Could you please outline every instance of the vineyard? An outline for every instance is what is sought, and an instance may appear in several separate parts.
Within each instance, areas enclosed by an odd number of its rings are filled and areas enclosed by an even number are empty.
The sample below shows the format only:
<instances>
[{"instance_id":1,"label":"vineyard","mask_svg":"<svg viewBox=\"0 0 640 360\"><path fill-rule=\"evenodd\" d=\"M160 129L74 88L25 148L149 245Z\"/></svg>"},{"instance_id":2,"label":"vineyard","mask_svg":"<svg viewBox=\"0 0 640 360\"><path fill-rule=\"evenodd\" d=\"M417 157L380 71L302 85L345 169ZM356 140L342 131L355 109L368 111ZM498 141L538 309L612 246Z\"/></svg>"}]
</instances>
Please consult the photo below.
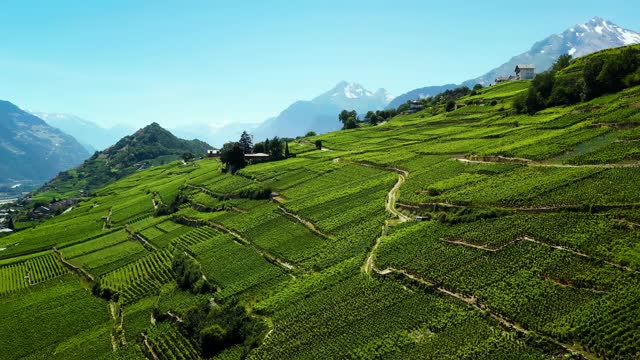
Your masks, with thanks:
<instances>
[{"instance_id":1,"label":"vineyard","mask_svg":"<svg viewBox=\"0 0 640 360\"><path fill-rule=\"evenodd\" d=\"M513 81L481 89L457 100L454 109L446 112L444 104L436 104L414 114L401 113L382 124L290 140L291 158L248 165L232 175L222 171L224 165L215 157L149 167L87 194L70 210L45 221L22 224L21 230L0 238L0 358L161 359L425 359L639 359L640 353L640 86L577 104L544 109L532 115L513 113L513 98L527 90L528 81ZM315 149L315 140L322 141L322 150Z\"/></svg>"},{"instance_id":2,"label":"vineyard","mask_svg":"<svg viewBox=\"0 0 640 360\"><path fill-rule=\"evenodd\" d=\"M36 284L49 280L67 273L67 269L63 266L57 257L51 253L46 253L28 257L24 260L17 258L15 262L0 266L0 275L1 279L0 286L0 296L9 294Z\"/></svg>"},{"instance_id":3,"label":"vineyard","mask_svg":"<svg viewBox=\"0 0 640 360\"><path fill-rule=\"evenodd\" d=\"M130 303L137 299L151 294L159 290L161 284L166 283L174 279L171 270L171 263L172 255L167 251L160 251L152 253L141 259L126 265L106 274L101 277L101 284L103 288L110 289L121 294L124 303Z\"/></svg>"}]
</instances>

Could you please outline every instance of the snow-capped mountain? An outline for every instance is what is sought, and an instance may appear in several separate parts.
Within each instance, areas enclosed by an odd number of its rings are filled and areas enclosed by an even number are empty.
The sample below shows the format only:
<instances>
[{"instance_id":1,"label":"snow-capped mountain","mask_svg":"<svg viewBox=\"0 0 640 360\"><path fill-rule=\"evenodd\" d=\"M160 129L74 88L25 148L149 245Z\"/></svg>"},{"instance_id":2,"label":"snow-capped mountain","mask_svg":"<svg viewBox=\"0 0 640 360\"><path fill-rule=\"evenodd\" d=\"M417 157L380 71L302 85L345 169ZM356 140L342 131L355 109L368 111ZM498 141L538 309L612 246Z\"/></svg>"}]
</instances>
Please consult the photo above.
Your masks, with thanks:
<instances>
[{"instance_id":1,"label":"snow-capped mountain","mask_svg":"<svg viewBox=\"0 0 640 360\"><path fill-rule=\"evenodd\" d=\"M536 73L548 69L561 54L569 54L576 58L582 56L605 49L640 43L640 33L622 28L611 22L595 16L589 21L583 24L578 24L559 34L552 35L534 44L529 51L516 56L501 66L477 78L464 82L463 85L472 86L477 83L487 85L491 83L499 76L507 76L512 74L516 64L532 64L536 66Z\"/></svg>"},{"instance_id":2,"label":"snow-capped mountain","mask_svg":"<svg viewBox=\"0 0 640 360\"><path fill-rule=\"evenodd\" d=\"M359 114L363 114L370 110L383 110L392 98L383 88L374 92L367 89L358 83L341 81L332 89L308 101L296 101L276 117L268 119L254 130L254 139L257 141L267 137L278 136L292 137L303 135L307 132L312 130L319 134L339 129L341 125L338 120L338 114L342 109L356 110Z\"/></svg>"},{"instance_id":3,"label":"snow-capped mountain","mask_svg":"<svg viewBox=\"0 0 640 360\"><path fill-rule=\"evenodd\" d=\"M529 51L518 55L496 68L479 77L466 81L460 84L471 87L478 83L485 85L492 83L498 77L512 75L516 64L531 64L535 65L537 73L547 70L561 54L571 54L574 58L586 55L601 50L640 43L640 33L623 28L609 21L599 17L595 17L585 23L573 26L561 33L552 35L534 44ZM428 93L433 88L442 88L440 87L426 87L413 90L399 96L390 103L388 107L396 107L409 100L419 99L420 94ZM442 87L452 88L451 84Z\"/></svg>"}]
</instances>

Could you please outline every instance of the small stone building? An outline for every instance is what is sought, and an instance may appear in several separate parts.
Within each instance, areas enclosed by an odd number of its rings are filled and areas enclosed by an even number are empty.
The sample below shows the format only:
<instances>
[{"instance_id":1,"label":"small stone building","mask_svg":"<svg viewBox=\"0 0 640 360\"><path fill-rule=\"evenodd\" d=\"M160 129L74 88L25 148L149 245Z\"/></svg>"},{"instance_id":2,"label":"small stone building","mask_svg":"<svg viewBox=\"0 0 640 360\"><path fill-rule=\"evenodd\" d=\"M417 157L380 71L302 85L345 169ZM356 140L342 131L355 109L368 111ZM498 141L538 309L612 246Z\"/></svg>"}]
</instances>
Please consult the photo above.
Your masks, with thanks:
<instances>
[{"instance_id":1,"label":"small stone building","mask_svg":"<svg viewBox=\"0 0 640 360\"><path fill-rule=\"evenodd\" d=\"M519 80L529 80L534 78L535 74L535 66L531 64L518 64L515 69L516 79Z\"/></svg>"}]
</instances>

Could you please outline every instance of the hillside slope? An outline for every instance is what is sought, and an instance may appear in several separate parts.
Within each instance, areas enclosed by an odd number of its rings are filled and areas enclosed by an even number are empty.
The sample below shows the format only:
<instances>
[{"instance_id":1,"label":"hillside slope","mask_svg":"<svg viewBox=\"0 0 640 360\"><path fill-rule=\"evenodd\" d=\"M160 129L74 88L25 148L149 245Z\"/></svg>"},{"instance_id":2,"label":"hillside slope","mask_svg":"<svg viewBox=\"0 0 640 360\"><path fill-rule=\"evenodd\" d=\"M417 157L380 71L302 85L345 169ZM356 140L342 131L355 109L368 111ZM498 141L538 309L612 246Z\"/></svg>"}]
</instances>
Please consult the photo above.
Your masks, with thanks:
<instances>
[{"instance_id":1,"label":"hillside slope","mask_svg":"<svg viewBox=\"0 0 640 360\"><path fill-rule=\"evenodd\" d=\"M52 196L64 197L77 195L80 190L87 192L99 188L149 165L155 165L169 162L178 159L186 152L203 155L211 146L199 140L181 140L155 123L153 123L121 139L114 145L94 154L80 166L71 170L63 172L47 183L40 189L34 193L34 197L44 197L48 198Z\"/></svg>"},{"instance_id":2,"label":"hillside slope","mask_svg":"<svg viewBox=\"0 0 640 360\"><path fill-rule=\"evenodd\" d=\"M233 176L222 172L218 159L205 159L184 165L176 162L139 171L98 190L68 212L0 240L0 317L0 331L8 340L0 343L0 351L6 359L55 355L60 358L201 358L211 342L218 345L213 358L282 359L386 358L391 359L636 359L640 354L637 320L640 316L640 94L639 85L567 106L546 108L532 115L514 113L512 103L532 85L530 81L514 81L483 89L456 101L454 110L446 112L445 100L415 114L398 116L381 125L334 132L289 143L296 157L248 166ZM558 75L580 77L585 59L578 59ZM154 216L156 206L184 200L169 216ZM272 189L278 194L269 200L248 198L257 188ZM618 50L595 53L590 58L611 58ZM314 140L322 140L323 150L315 149ZM207 281L212 287L191 286ZM92 293L81 287L90 283Z\"/></svg>"},{"instance_id":3,"label":"hillside slope","mask_svg":"<svg viewBox=\"0 0 640 360\"><path fill-rule=\"evenodd\" d=\"M470 88L477 84L488 85L494 82L497 77L503 77L512 75L517 64L534 64L537 73L547 70L561 54L570 54L575 58L605 49L636 44L640 44L640 33L621 27L611 22L598 17L595 17L583 24L578 24L558 34L552 35L535 43L528 51L513 57L501 65L476 78L465 81L458 86L466 86ZM388 107L396 107L410 100L415 100L427 96L435 94L433 89L442 89L442 91L456 87L451 85L431 86L410 91L395 98Z\"/></svg>"},{"instance_id":4,"label":"hillside slope","mask_svg":"<svg viewBox=\"0 0 640 360\"><path fill-rule=\"evenodd\" d=\"M44 181L54 176L61 171L74 167L91 155L72 137L46 124L43 120L24 111L8 101L0 101L0 160L0 183L4 183L25 180Z\"/></svg>"}]
</instances>

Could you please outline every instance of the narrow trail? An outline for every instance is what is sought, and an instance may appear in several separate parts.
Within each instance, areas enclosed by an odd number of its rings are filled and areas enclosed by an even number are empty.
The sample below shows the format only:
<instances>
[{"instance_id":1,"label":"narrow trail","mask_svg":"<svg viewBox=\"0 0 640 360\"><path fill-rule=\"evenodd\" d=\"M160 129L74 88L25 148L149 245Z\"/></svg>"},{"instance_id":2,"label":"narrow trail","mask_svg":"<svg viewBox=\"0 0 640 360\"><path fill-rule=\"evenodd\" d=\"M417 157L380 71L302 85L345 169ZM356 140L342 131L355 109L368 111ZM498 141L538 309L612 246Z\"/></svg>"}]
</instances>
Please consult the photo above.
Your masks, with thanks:
<instances>
[{"instance_id":1,"label":"narrow trail","mask_svg":"<svg viewBox=\"0 0 640 360\"><path fill-rule=\"evenodd\" d=\"M510 320L479 302L475 296L467 296L437 285L433 282L411 273L405 270L389 267L381 270L375 267L375 255L382 239L387 235L389 226L389 221L385 221L381 234L375 241L366 258L365 262L361 268L363 272L370 274L374 272L379 275L384 276L394 273L399 274L421 285L430 287L440 293L463 302L474 309L488 315L497 321L506 328L526 334L532 333L539 337L547 340L561 347L572 354L582 356L589 359L599 358L596 355L576 348L573 344L567 344L553 338L533 332ZM408 175L408 172L398 169L390 169L386 169L399 173L399 180L389 192L385 206L386 211L397 217L399 223L405 222L411 219L396 209L396 201L397 193ZM449 240L453 243L489 251L498 251L483 246L471 244L458 240ZM529 241L534 240L526 237L523 237L514 241L525 240ZM366 164L360 164L366 166L371 166ZM512 243L503 245L507 246Z\"/></svg>"},{"instance_id":2,"label":"narrow trail","mask_svg":"<svg viewBox=\"0 0 640 360\"><path fill-rule=\"evenodd\" d=\"M399 174L398 180L394 186L387 195L385 205L385 210L390 213L394 216L397 217L399 222L406 222L412 219L397 210L396 205L398 194L399 189L404 183L409 175L408 171L393 167L382 167L374 165L367 163L358 162L354 162L354 164L367 167L375 168L380 170L391 171Z\"/></svg>"},{"instance_id":3,"label":"narrow trail","mask_svg":"<svg viewBox=\"0 0 640 360\"><path fill-rule=\"evenodd\" d=\"M440 240L448 243L473 248L490 252L497 252L520 241L526 241L557 250L567 252L577 256L595 261L599 260L591 255L563 246L550 244L546 242L538 240L529 236L521 236L496 248L489 247L485 245L474 244L464 240L457 239L455 240L443 238ZM640 273L640 272L632 268L606 260L602 260L605 264L622 270L634 273Z\"/></svg>"},{"instance_id":4,"label":"narrow trail","mask_svg":"<svg viewBox=\"0 0 640 360\"><path fill-rule=\"evenodd\" d=\"M386 221L382 227L382 231L380 236L375 239L374 244L372 248L367 256L366 260L361 269L364 273L369 274L375 269L375 254L382 238L386 236L388 232L388 221Z\"/></svg>"},{"instance_id":5,"label":"narrow trail","mask_svg":"<svg viewBox=\"0 0 640 360\"><path fill-rule=\"evenodd\" d=\"M407 171L395 168L383 168L386 170L395 172L399 174L399 179L387 195L385 203L385 210L397 218L396 222L401 223L409 221L412 219L396 209L397 195L400 188L404 183L408 175ZM380 236L375 239L372 247L367 256L364 264L362 265L361 270L369 275L373 269L375 271L375 254L383 237L387 235L390 224L390 220L385 220L384 224L383 224ZM372 167L372 165L360 163L356 163L363 166Z\"/></svg>"},{"instance_id":6,"label":"narrow trail","mask_svg":"<svg viewBox=\"0 0 640 360\"><path fill-rule=\"evenodd\" d=\"M284 206L279 205L278 210L280 211L288 217L291 218L301 224L308 228L309 230L317 235L326 239L331 239L330 235L325 234L318 229L313 223L307 220L302 218L298 215L290 212L283 207Z\"/></svg>"},{"instance_id":7,"label":"narrow trail","mask_svg":"<svg viewBox=\"0 0 640 360\"><path fill-rule=\"evenodd\" d=\"M128 228L128 224L125 224L125 230L129 235L129 237L131 240L140 242L147 250L153 251L157 251L157 247L147 240L143 235L133 231Z\"/></svg>"},{"instance_id":8,"label":"narrow trail","mask_svg":"<svg viewBox=\"0 0 640 360\"><path fill-rule=\"evenodd\" d=\"M478 204L460 205L438 202L425 202L417 205L401 203L397 203L396 206L411 211L416 211L424 209L437 209L442 210L447 209L451 210L464 209L498 209L518 213L552 213L564 211L580 212L587 213L605 212L613 210L627 210L639 208L639 204L598 205L587 206L585 205L563 205L551 206L529 207L509 207L492 204L486 205Z\"/></svg>"},{"instance_id":9,"label":"narrow trail","mask_svg":"<svg viewBox=\"0 0 640 360\"><path fill-rule=\"evenodd\" d=\"M63 265L74 272L79 274L84 277L90 282L94 282L95 280L94 276L93 276L88 272L82 268L74 265L65 260L65 259L61 252L55 247L51 250L55 253Z\"/></svg>"},{"instance_id":10,"label":"narrow trail","mask_svg":"<svg viewBox=\"0 0 640 360\"><path fill-rule=\"evenodd\" d=\"M216 194L210 190L204 187L195 186L190 184L186 184L186 187L192 189L197 190L210 196L214 198L218 198L218 194Z\"/></svg>"},{"instance_id":11,"label":"narrow trail","mask_svg":"<svg viewBox=\"0 0 640 360\"><path fill-rule=\"evenodd\" d=\"M487 156L485 157L479 157L478 160L465 157L453 157L458 161L466 163L481 164L485 164L512 163L521 164L533 167L542 167L565 168L615 168L636 167L640 167L640 163L631 163L609 164L585 164L579 165L567 164L545 163L522 158L514 158L499 156Z\"/></svg>"},{"instance_id":12,"label":"narrow trail","mask_svg":"<svg viewBox=\"0 0 640 360\"><path fill-rule=\"evenodd\" d=\"M272 254L258 245L252 242L233 230L230 229L221 224L210 221L206 221L195 219L191 219L183 216L175 219L176 222L189 226L196 227L203 225L211 226L224 233L231 235L239 243L251 247L259 254L271 262L283 268L287 271L295 270L295 266L283 260Z\"/></svg>"},{"instance_id":13,"label":"narrow trail","mask_svg":"<svg viewBox=\"0 0 640 360\"><path fill-rule=\"evenodd\" d=\"M399 222L406 222L411 220L410 218L399 211L396 208L397 195L400 187L404 184L406 178L404 174L400 174L397 182L387 195L385 206L386 210L398 218Z\"/></svg>"},{"instance_id":14,"label":"narrow trail","mask_svg":"<svg viewBox=\"0 0 640 360\"><path fill-rule=\"evenodd\" d=\"M373 268L374 273L384 276L393 273L403 275L412 281L431 288L439 293L463 302L475 310L487 315L499 322L503 326L508 329L520 332L524 334L533 334L538 337L545 339L561 347L572 354L582 356L588 359L599 359L597 355L583 350L577 349L574 344L568 344L554 338L529 330L517 323L512 321L483 304L474 296L468 296L453 291L440 286L437 286L432 282L417 275L409 273L406 270L390 267L381 270Z\"/></svg>"},{"instance_id":15,"label":"narrow trail","mask_svg":"<svg viewBox=\"0 0 640 360\"><path fill-rule=\"evenodd\" d=\"M145 345L145 346L153 358L154 360L158 360L160 359L151 345L146 334L142 332L143 342Z\"/></svg>"},{"instance_id":16,"label":"narrow trail","mask_svg":"<svg viewBox=\"0 0 640 360\"><path fill-rule=\"evenodd\" d=\"M111 220L113 212L112 208L109 208L107 216L103 217L104 222L103 225L103 230L110 229L111 227Z\"/></svg>"}]
</instances>

